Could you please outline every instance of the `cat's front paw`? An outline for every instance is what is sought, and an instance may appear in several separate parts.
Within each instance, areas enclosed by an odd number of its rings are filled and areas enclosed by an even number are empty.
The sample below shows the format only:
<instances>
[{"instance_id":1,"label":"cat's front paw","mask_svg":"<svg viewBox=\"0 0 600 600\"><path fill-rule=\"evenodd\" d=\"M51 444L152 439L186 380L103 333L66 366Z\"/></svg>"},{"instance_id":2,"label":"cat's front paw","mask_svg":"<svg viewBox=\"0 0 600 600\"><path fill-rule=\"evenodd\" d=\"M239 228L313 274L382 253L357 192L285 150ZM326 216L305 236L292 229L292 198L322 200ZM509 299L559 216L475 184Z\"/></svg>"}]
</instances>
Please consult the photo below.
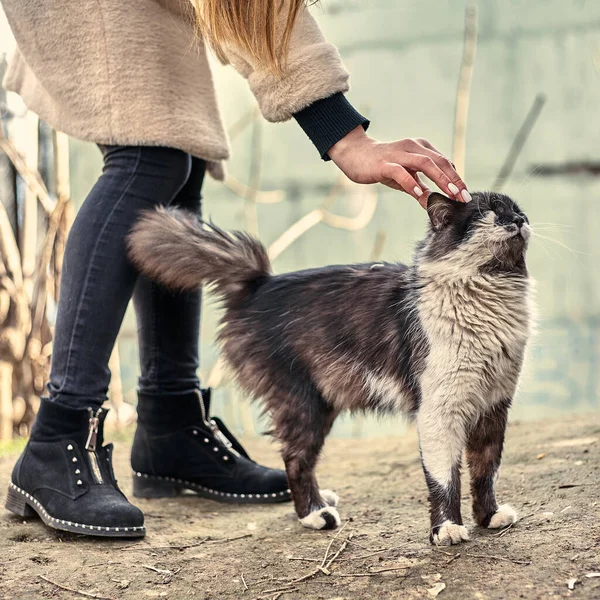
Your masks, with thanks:
<instances>
[{"instance_id":1,"label":"cat's front paw","mask_svg":"<svg viewBox=\"0 0 600 600\"><path fill-rule=\"evenodd\" d=\"M517 513L509 504L504 504L499 506L497 510L491 518L488 528L494 529L498 529L506 527L518 521L518 517Z\"/></svg>"},{"instance_id":2,"label":"cat's front paw","mask_svg":"<svg viewBox=\"0 0 600 600\"><path fill-rule=\"evenodd\" d=\"M442 546L458 544L469 539L468 529L465 526L456 524L449 520L446 520L439 528L438 532L433 534L432 538L432 542L437 545L442 545Z\"/></svg>"},{"instance_id":3,"label":"cat's front paw","mask_svg":"<svg viewBox=\"0 0 600 600\"><path fill-rule=\"evenodd\" d=\"M331 490L325 489L323 490L319 490L321 497L325 502L329 506L333 507L337 507L339 503L339 498L337 494Z\"/></svg>"},{"instance_id":4,"label":"cat's front paw","mask_svg":"<svg viewBox=\"0 0 600 600\"><path fill-rule=\"evenodd\" d=\"M305 527L318 530L325 529L335 529L340 525L341 521L337 511L334 507L328 506L314 511L300 519L300 523Z\"/></svg>"}]
</instances>

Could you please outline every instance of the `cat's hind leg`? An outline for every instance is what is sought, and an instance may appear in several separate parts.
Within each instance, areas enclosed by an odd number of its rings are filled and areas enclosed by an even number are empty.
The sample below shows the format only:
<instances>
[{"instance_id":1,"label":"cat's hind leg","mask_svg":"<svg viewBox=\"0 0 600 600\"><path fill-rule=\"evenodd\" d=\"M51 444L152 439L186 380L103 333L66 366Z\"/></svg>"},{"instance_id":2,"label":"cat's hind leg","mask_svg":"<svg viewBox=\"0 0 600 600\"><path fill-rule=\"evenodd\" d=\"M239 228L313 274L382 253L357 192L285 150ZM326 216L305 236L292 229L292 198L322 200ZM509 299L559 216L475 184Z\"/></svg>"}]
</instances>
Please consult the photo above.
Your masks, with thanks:
<instances>
[{"instance_id":1,"label":"cat's hind leg","mask_svg":"<svg viewBox=\"0 0 600 600\"><path fill-rule=\"evenodd\" d=\"M320 494L323 499L329 506L336 507L339 503L339 498L337 494L331 490L327 489L321 489Z\"/></svg>"},{"instance_id":2,"label":"cat's hind leg","mask_svg":"<svg viewBox=\"0 0 600 600\"><path fill-rule=\"evenodd\" d=\"M277 400L278 408L272 412L276 435L282 443L282 455L285 465L288 481L298 518L303 526L314 529L334 529L340 525L340 517L335 507L339 501L337 495L329 490L319 490L315 474L315 469L326 437L329 432L337 414L318 393L314 392L283 399L280 394Z\"/></svg>"},{"instance_id":3,"label":"cat's hind leg","mask_svg":"<svg viewBox=\"0 0 600 600\"><path fill-rule=\"evenodd\" d=\"M473 505L473 515L478 525L490 528L503 528L517 521L518 517L516 511L508 504L498 506L495 494L495 482L500 465L510 400L506 400L499 403L482 415L469 432L467 439L467 460L471 477L471 490Z\"/></svg>"}]
</instances>

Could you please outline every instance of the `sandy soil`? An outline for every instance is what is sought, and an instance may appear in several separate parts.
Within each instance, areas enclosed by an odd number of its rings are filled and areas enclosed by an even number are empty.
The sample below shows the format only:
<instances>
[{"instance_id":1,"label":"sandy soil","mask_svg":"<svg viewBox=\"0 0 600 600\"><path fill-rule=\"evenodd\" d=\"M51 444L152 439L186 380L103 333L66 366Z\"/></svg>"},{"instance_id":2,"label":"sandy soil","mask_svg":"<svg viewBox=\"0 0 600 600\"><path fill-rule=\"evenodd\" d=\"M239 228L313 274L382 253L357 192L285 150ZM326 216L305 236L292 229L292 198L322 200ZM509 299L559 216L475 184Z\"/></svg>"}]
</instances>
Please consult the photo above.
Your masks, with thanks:
<instances>
[{"instance_id":1,"label":"sandy soil","mask_svg":"<svg viewBox=\"0 0 600 600\"><path fill-rule=\"evenodd\" d=\"M136 502L145 511L148 536L142 541L95 540L51 531L34 519L24 521L5 512L0 515L0 599L83 598L54 584L88 593L88 597L122 599L166 598L231 599L371 599L419 598L478 599L600 598L600 577L587 577L600 571L600 528L598 524L600 481L600 416L596 414L543 422L515 423L510 427L501 477L498 485L499 499L513 504L523 520L502 533L473 529L466 491L463 507L473 540L458 547L434 548L426 540L428 526L425 484L421 473L414 431L399 439L365 440L329 440L320 470L321 485L338 491L342 518L347 522L339 534L304 530L297 522L290 504L263 507L223 505L195 497ZM273 465L279 464L276 448L264 440L251 440L246 444L256 458ZM115 454L117 475L129 493L128 444L120 442ZM0 487L5 490L15 456L0 458ZM567 580L576 580L571 591ZM321 571L318 567L335 560Z\"/></svg>"}]
</instances>

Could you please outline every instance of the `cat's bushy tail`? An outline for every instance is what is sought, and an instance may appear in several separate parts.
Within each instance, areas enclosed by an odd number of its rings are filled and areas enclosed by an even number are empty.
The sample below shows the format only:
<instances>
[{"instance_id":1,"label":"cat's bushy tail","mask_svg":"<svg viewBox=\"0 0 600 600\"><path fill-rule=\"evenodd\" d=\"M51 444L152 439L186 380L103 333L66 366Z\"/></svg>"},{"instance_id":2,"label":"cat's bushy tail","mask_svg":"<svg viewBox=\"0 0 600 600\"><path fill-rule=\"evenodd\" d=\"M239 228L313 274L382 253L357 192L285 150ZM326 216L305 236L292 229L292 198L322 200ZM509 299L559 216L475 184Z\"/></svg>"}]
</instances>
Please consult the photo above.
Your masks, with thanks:
<instances>
[{"instance_id":1,"label":"cat's bushy tail","mask_svg":"<svg viewBox=\"0 0 600 600\"><path fill-rule=\"evenodd\" d=\"M234 307L246 298L262 280L270 275L271 268L266 249L260 242L243 232L226 232L212 224L206 224L190 212L173 208L160 208L145 213L134 226L127 241L130 258L145 275L171 288L180 289L193 289L205 284L212 285L214 290L228 307Z\"/></svg>"}]
</instances>

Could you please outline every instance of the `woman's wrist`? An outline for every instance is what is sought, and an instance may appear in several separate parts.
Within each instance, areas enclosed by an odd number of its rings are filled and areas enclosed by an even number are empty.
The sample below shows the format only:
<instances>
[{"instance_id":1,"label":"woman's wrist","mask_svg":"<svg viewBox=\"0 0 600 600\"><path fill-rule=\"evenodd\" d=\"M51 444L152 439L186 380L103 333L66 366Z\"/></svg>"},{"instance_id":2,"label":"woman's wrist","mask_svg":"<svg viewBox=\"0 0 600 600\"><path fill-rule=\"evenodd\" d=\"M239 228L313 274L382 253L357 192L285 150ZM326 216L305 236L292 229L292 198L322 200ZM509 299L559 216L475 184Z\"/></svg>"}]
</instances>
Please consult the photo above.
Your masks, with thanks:
<instances>
[{"instance_id":1,"label":"woman's wrist","mask_svg":"<svg viewBox=\"0 0 600 600\"><path fill-rule=\"evenodd\" d=\"M348 133L329 149L328 154L332 161L337 164L339 160L341 163L349 151L355 151L358 146L368 142L374 141L367 135L365 130L362 126L358 126Z\"/></svg>"},{"instance_id":2,"label":"woman's wrist","mask_svg":"<svg viewBox=\"0 0 600 600\"><path fill-rule=\"evenodd\" d=\"M315 102L293 116L316 147L321 157L325 160L330 160L329 151L338 141L346 136L349 132L358 127L365 129L369 126L369 121L357 111L341 92Z\"/></svg>"}]
</instances>

